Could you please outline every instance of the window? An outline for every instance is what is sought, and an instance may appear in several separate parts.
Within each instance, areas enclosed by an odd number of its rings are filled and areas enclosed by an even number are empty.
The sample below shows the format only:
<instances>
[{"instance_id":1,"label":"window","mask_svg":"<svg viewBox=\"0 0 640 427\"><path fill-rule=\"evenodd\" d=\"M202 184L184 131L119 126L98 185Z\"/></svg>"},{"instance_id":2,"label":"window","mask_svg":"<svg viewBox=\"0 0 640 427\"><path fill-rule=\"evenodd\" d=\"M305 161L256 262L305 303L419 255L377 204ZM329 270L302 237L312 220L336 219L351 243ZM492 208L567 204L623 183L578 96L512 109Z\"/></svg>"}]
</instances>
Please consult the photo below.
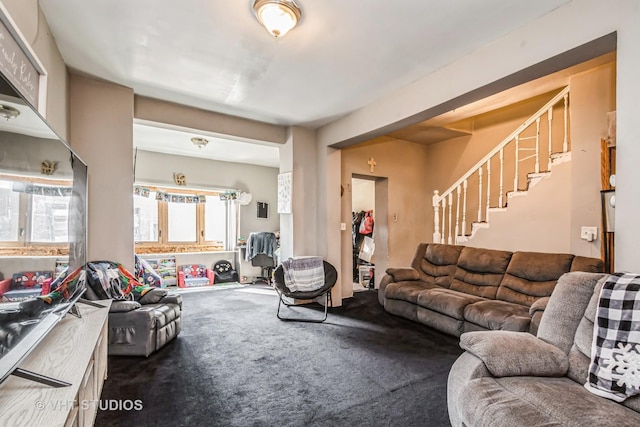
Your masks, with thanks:
<instances>
[{"instance_id":1,"label":"window","mask_svg":"<svg viewBox=\"0 0 640 427\"><path fill-rule=\"evenodd\" d=\"M212 242L219 242L226 246L227 224L227 202L221 201L219 197L206 196L206 203L204 207L205 225L205 240Z\"/></svg>"},{"instance_id":2,"label":"window","mask_svg":"<svg viewBox=\"0 0 640 427\"><path fill-rule=\"evenodd\" d=\"M196 242L197 238L196 221L196 204L178 203L169 202L167 207L168 215L168 242Z\"/></svg>"},{"instance_id":3,"label":"window","mask_svg":"<svg viewBox=\"0 0 640 427\"><path fill-rule=\"evenodd\" d=\"M26 180L18 178L17 180L6 179L0 181L0 241L4 247L16 247L28 245L57 245L69 243L69 208L71 197L71 190L68 186L52 185L45 180L40 180L32 178Z\"/></svg>"},{"instance_id":4,"label":"window","mask_svg":"<svg viewBox=\"0 0 640 427\"><path fill-rule=\"evenodd\" d=\"M12 186L11 182L5 181L0 181L0 241L7 242L13 242L18 241L19 229L19 220L20 198L19 193L11 191Z\"/></svg>"},{"instance_id":5,"label":"window","mask_svg":"<svg viewBox=\"0 0 640 427\"><path fill-rule=\"evenodd\" d=\"M70 196L53 196L39 195L33 194L31 198L30 238L30 242L39 243L61 243L68 242L68 224Z\"/></svg>"},{"instance_id":6,"label":"window","mask_svg":"<svg viewBox=\"0 0 640 427\"><path fill-rule=\"evenodd\" d=\"M134 238L136 242L157 242L158 240L159 227L158 222L158 203L156 199L156 192L150 192L148 197L134 195Z\"/></svg>"},{"instance_id":7,"label":"window","mask_svg":"<svg viewBox=\"0 0 640 427\"><path fill-rule=\"evenodd\" d=\"M230 249L231 242L235 242L236 224L236 202L221 200L219 192L183 189L167 189L159 187L136 187L134 198L134 226L137 251L141 253L150 252L197 251L212 251Z\"/></svg>"}]
</instances>

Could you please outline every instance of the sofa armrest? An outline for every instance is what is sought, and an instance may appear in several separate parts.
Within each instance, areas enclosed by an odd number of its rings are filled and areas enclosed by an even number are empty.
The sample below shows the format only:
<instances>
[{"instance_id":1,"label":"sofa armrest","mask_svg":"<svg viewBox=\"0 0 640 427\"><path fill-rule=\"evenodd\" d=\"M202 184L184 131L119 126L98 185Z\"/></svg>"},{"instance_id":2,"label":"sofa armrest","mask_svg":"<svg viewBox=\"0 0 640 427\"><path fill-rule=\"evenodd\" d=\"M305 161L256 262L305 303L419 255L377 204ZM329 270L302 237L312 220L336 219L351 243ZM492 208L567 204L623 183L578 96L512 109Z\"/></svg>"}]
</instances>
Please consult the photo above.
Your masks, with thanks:
<instances>
[{"instance_id":1,"label":"sofa armrest","mask_svg":"<svg viewBox=\"0 0 640 427\"><path fill-rule=\"evenodd\" d=\"M550 298L551 297L542 297L535 301L531 306L529 310L529 314L533 317L536 313L537 312L542 312L545 310Z\"/></svg>"},{"instance_id":2,"label":"sofa armrest","mask_svg":"<svg viewBox=\"0 0 640 427\"><path fill-rule=\"evenodd\" d=\"M182 307L182 295L181 295L177 293L169 293L159 301L160 303L165 304L175 304L181 307Z\"/></svg>"},{"instance_id":3,"label":"sofa armrest","mask_svg":"<svg viewBox=\"0 0 640 427\"><path fill-rule=\"evenodd\" d=\"M109 311L111 313L122 313L131 311L136 310L141 308L141 303L134 301L113 301Z\"/></svg>"},{"instance_id":4,"label":"sofa armrest","mask_svg":"<svg viewBox=\"0 0 640 427\"><path fill-rule=\"evenodd\" d=\"M419 280L420 278L418 271L412 268L387 268L386 273L392 276L394 282L407 281L415 280Z\"/></svg>"},{"instance_id":5,"label":"sofa armrest","mask_svg":"<svg viewBox=\"0 0 640 427\"><path fill-rule=\"evenodd\" d=\"M557 377L566 375L568 368L568 356L560 349L537 338L526 332L498 331L485 331L481 332L470 332L462 334L460 340L460 347L482 360L491 374L496 377L521 376L534 376Z\"/></svg>"},{"instance_id":6,"label":"sofa armrest","mask_svg":"<svg viewBox=\"0 0 640 427\"><path fill-rule=\"evenodd\" d=\"M0 282L0 297L6 292L10 290L12 281L12 278L8 278L1 281Z\"/></svg>"},{"instance_id":7,"label":"sofa armrest","mask_svg":"<svg viewBox=\"0 0 640 427\"><path fill-rule=\"evenodd\" d=\"M214 271L212 270L207 268L206 271L206 276L209 280L209 284L212 285L214 284L215 276Z\"/></svg>"}]
</instances>

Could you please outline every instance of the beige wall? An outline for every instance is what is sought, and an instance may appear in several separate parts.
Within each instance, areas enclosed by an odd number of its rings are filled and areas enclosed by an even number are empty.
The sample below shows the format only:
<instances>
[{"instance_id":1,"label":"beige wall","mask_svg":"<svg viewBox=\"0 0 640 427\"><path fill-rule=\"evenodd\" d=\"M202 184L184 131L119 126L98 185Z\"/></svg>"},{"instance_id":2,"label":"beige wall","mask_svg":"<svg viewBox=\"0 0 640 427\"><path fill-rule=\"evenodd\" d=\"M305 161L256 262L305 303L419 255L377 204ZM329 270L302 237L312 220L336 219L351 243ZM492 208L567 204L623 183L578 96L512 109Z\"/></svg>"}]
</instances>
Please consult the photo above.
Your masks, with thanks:
<instances>
[{"instance_id":1,"label":"beige wall","mask_svg":"<svg viewBox=\"0 0 640 427\"><path fill-rule=\"evenodd\" d=\"M498 249L572 253L585 256L600 257L600 239L590 243L580 239L580 226L601 226L600 183L600 139L607 134L607 112L615 109L615 63L610 63L574 76L570 79L569 124L570 130L569 137L572 160L569 165L557 166L553 177L540 183L526 196L514 198L509 201L508 212L491 214L490 229L480 231L466 245ZM429 178L427 187L444 191L500 141L514 130L544 103L544 95L492 113L485 114L476 120L472 136L447 141L429 146L428 168ZM478 179L475 175L468 183L467 228L470 233L472 221L477 221ZM512 190L514 165L513 148L505 151L504 192ZM554 152L561 151L563 122L558 120L562 114L562 107L554 110ZM498 158L492 160L492 206L497 206L498 188ZM527 172L533 172L533 162L520 164L520 176L524 178ZM429 212L429 227L433 230L433 212ZM541 129L542 142L546 144L546 129ZM483 202L486 195L486 172L485 168ZM521 178L519 187L524 190L526 183ZM546 160L541 160L541 170L546 169ZM456 200L454 196L453 217L455 222Z\"/></svg>"},{"instance_id":2,"label":"beige wall","mask_svg":"<svg viewBox=\"0 0 640 427\"><path fill-rule=\"evenodd\" d=\"M70 140L74 148L88 165L88 260L109 260L119 262L129 269L133 268L134 253L133 220L133 90L110 83L72 74L70 78Z\"/></svg>"},{"instance_id":3,"label":"beige wall","mask_svg":"<svg viewBox=\"0 0 640 427\"><path fill-rule=\"evenodd\" d=\"M373 210L375 207L375 180L352 178L352 211L358 212L359 211L364 211Z\"/></svg>"},{"instance_id":4,"label":"beige wall","mask_svg":"<svg viewBox=\"0 0 640 427\"><path fill-rule=\"evenodd\" d=\"M277 179L278 169L269 167L203 159L144 151L139 150L136 156L135 178L137 183L142 184L174 187L173 172L185 173L188 187L219 189L236 189L252 194L252 199L249 205L241 206L240 236L245 238L252 232L267 231L276 232L280 226L277 210ZM269 205L269 219L257 219L257 201L266 201Z\"/></svg>"},{"instance_id":5,"label":"beige wall","mask_svg":"<svg viewBox=\"0 0 640 427\"><path fill-rule=\"evenodd\" d=\"M319 254L317 228L317 218L318 204L317 197L319 184L318 183L315 135L314 131L298 127L290 127L288 133L287 143L280 150L280 173L293 172L292 181L292 214L280 214L281 232L281 255L283 259L294 256L313 256Z\"/></svg>"},{"instance_id":6,"label":"beige wall","mask_svg":"<svg viewBox=\"0 0 640 427\"><path fill-rule=\"evenodd\" d=\"M640 41L640 10L637 0L618 0L612 8L611 3L598 0L583 0L570 2L501 38L430 74L408 86L318 130L319 145L327 146L359 138L370 139L385 132L385 127L420 115L450 100L613 32L617 33L616 107L617 113L617 129L616 246L616 270L640 271L640 223L637 219L640 214L640 200L637 196L637 184L640 180L640 147L637 136L637 118L640 114L640 83L637 77L640 73L640 55L636 54Z\"/></svg>"},{"instance_id":7,"label":"beige wall","mask_svg":"<svg viewBox=\"0 0 640 427\"><path fill-rule=\"evenodd\" d=\"M607 137L607 112L616 110L616 67L614 62L609 64L575 76L570 79L571 95L571 119L572 169L571 180L573 184L570 197L572 201L571 214L572 222L570 239L572 252L580 255L600 257L601 245L601 238L591 243L580 239L580 226L597 226L600 234L602 230L601 217L601 139Z\"/></svg>"},{"instance_id":8,"label":"beige wall","mask_svg":"<svg viewBox=\"0 0 640 427\"><path fill-rule=\"evenodd\" d=\"M342 150L342 185L345 189L341 205L342 216L341 221L347 224L347 231L342 231L341 246L342 296L347 297L352 295L352 240L350 227L352 216L352 198L351 181L354 174L378 178L376 189L376 207L374 211L376 242L376 252L375 256L376 270L384 271L384 265L401 266L410 264L417 244L428 240L426 213L429 209L430 198L423 188L428 177L425 165L427 157L427 146L386 138L380 139ZM377 164L374 172L370 172L368 161L373 156ZM386 202L387 210L379 208L379 202ZM383 247L385 238L388 242L388 255ZM377 191L381 189L386 191L387 197ZM375 275L378 283L383 274ZM392 219L395 213L398 217L397 222ZM386 184L379 181L386 178Z\"/></svg>"}]
</instances>

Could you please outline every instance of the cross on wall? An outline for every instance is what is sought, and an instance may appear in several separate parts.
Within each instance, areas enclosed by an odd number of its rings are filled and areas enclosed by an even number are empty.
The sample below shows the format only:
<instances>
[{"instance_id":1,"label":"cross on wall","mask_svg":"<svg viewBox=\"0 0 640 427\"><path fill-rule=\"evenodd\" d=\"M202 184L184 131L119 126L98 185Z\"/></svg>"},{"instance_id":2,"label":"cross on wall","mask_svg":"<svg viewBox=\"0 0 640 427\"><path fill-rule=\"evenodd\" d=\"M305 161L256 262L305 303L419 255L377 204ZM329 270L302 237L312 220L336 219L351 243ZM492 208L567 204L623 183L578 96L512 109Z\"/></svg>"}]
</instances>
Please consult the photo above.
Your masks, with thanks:
<instances>
[{"instance_id":1,"label":"cross on wall","mask_svg":"<svg viewBox=\"0 0 640 427\"><path fill-rule=\"evenodd\" d=\"M367 163L370 167L370 172L374 173L374 169L377 164L373 157L371 157L369 161Z\"/></svg>"}]
</instances>

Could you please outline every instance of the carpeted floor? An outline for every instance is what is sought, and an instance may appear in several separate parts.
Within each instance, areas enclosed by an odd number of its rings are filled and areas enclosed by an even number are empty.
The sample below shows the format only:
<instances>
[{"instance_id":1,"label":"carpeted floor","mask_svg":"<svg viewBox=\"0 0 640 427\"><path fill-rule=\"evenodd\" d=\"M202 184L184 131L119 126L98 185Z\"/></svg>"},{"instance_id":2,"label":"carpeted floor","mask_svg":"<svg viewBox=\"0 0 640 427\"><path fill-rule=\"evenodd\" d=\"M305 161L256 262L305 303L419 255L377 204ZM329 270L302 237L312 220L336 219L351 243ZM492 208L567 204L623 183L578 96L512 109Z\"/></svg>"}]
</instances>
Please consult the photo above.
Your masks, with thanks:
<instances>
[{"instance_id":1,"label":"carpeted floor","mask_svg":"<svg viewBox=\"0 0 640 427\"><path fill-rule=\"evenodd\" d=\"M139 411L100 411L95 426L445 426L449 424L446 406L446 381L449 369L461 351L455 338L410 321L387 314L378 303L376 291L358 292L340 308L330 309L329 318L324 324L282 322L276 318L277 297L274 291L266 286L253 285L242 287L187 293L183 295L183 329L178 338L148 358L109 357L109 375L100 399L141 400L144 408ZM315 304L292 309L299 315L320 315L321 306Z\"/></svg>"}]
</instances>

